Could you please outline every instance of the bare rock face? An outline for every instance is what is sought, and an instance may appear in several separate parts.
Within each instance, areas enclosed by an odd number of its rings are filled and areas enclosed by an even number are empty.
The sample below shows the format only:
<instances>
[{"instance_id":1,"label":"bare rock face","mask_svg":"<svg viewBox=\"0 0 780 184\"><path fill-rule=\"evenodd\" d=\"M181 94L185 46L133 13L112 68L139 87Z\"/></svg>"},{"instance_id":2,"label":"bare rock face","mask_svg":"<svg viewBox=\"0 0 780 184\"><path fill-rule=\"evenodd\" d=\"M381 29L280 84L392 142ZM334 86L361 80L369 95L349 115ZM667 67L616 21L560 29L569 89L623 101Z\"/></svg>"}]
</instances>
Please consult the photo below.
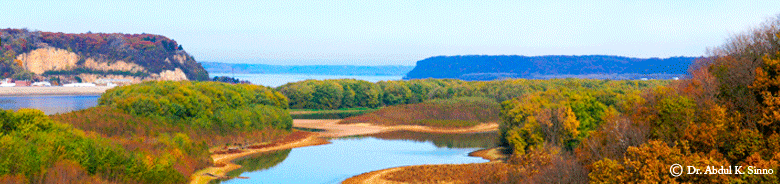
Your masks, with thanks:
<instances>
[{"instance_id":1,"label":"bare rock face","mask_svg":"<svg viewBox=\"0 0 780 184\"><path fill-rule=\"evenodd\" d=\"M175 70L166 70L162 71L159 75L156 76L154 75L151 77L156 78L156 80L168 80L175 81L188 80L185 73L180 69L179 68L175 68Z\"/></svg>"},{"instance_id":2,"label":"bare rock face","mask_svg":"<svg viewBox=\"0 0 780 184\"><path fill-rule=\"evenodd\" d=\"M176 61L181 64L184 64L186 62L187 58L185 55L181 54L177 54L173 56L175 61Z\"/></svg>"},{"instance_id":3,"label":"bare rock face","mask_svg":"<svg viewBox=\"0 0 780 184\"><path fill-rule=\"evenodd\" d=\"M87 58L81 63L77 63L81 57L75 53L62 49L51 47L44 47L17 56L17 59L21 60L26 69L38 75L40 75L47 71L58 70L70 70L77 67L87 68L98 71L117 71L140 72L148 73L148 70L138 64L121 61L108 61L101 59ZM189 80L181 68L176 68L173 70L165 70L157 74L153 73L146 77L141 77L118 75L109 75L87 74L85 73L77 75L85 82L94 82L103 79L121 79L129 81L129 83L139 83L143 81L154 80L169 80L174 81ZM174 55L173 60L166 58L165 62L177 62L182 64L187 61L187 56L178 54L180 55Z\"/></svg>"},{"instance_id":4,"label":"bare rock face","mask_svg":"<svg viewBox=\"0 0 780 184\"><path fill-rule=\"evenodd\" d=\"M118 75L106 75L86 74L83 73L78 75L82 80L83 82L87 82L94 83L101 79L105 80L106 79L121 79L128 80L129 85L130 84L139 83L144 81L143 78L130 76ZM113 82L116 83L118 82Z\"/></svg>"},{"instance_id":5,"label":"bare rock face","mask_svg":"<svg viewBox=\"0 0 780 184\"><path fill-rule=\"evenodd\" d=\"M67 50L50 47L36 49L30 52L18 55L16 59L18 59L22 61L25 69L39 75L46 71L53 70L64 70L75 67L76 63L79 59L78 55L72 52L67 51Z\"/></svg>"},{"instance_id":6,"label":"bare rock face","mask_svg":"<svg viewBox=\"0 0 780 184\"><path fill-rule=\"evenodd\" d=\"M140 72L145 71L144 67L141 66L134 63L128 63L120 60L120 61L109 62L107 61L96 61L96 59L91 58L87 58L84 63L83 66L84 67L96 70L109 71L107 70L121 71Z\"/></svg>"}]
</instances>

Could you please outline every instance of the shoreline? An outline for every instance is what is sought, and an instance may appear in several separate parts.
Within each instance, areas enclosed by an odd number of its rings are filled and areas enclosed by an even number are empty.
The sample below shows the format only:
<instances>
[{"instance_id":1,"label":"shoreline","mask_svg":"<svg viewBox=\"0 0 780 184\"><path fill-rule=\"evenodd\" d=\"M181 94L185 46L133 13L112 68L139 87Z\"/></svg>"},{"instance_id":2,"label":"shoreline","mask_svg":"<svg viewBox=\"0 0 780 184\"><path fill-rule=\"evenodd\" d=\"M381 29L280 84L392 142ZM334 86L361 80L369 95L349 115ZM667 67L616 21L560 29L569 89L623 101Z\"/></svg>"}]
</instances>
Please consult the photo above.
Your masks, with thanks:
<instances>
[{"instance_id":1,"label":"shoreline","mask_svg":"<svg viewBox=\"0 0 780 184\"><path fill-rule=\"evenodd\" d=\"M375 125L366 123L350 124L339 124L340 119L295 119L293 125L295 127L313 129L320 129L325 131L319 132L325 137L339 137L361 135L372 134L384 132L404 130L408 131L430 133L478 133L496 131L498 130L498 124L493 122L489 123L483 123L475 126L463 128L435 128L426 126L414 125L401 125L389 126Z\"/></svg>"},{"instance_id":2,"label":"shoreline","mask_svg":"<svg viewBox=\"0 0 780 184\"><path fill-rule=\"evenodd\" d=\"M365 124L337 124L342 119L293 119L293 127L299 128L318 129L324 130L320 132L294 131L298 133L302 132L306 134L304 137L293 140L283 140L261 145L275 145L270 147L261 146L257 149L248 148L246 149L241 149L239 153L211 154L214 165L197 171L190 176L190 184L207 183L212 180L217 179L226 178L225 174L242 166L232 163L233 160L250 155L264 152L295 148L327 144L331 143L324 138L333 138L351 136L372 134L376 133L401 130L432 133L476 133L494 131L498 131L498 124L494 123L485 123L472 127L464 128L448 129L434 128L416 125L412 126L407 125L389 126L384 126ZM475 151L468 154L469 156L478 157L491 161L486 163L492 163L501 156L496 156L497 151L490 151L498 148L490 148ZM392 169L401 169L404 167L397 167ZM370 174L379 171L371 171ZM294 137L292 134L287 137ZM364 173L358 176L364 175L368 173ZM378 170L385 171L389 169Z\"/></svg>"},{"instance_id":3,"label":"shoreline","mask_svg":"<svg viewBox=\"0 0 780 184\"><path fill-rule=\"evenodd\" d=\"M114 87L101 86L93 87L62 87L56 86L58 87L0 87L0 96L83 96L102 95L104 92Z\"/></svg>"},{"instance_id":4,"label":"shoreline","mask_svg":"<svg viewBox=\"0 0 780 184\"><path fill-rule=\"evenodd\" d=\"M225 174L233 170L240 168L242 166L232 163L233 160L254 154L265 152L295 148L320 145L331 143L324 139L320 138L318 133L301 131L295 131L287 137L295 137L296 132L297 134L306 134L301 138L293 140L285 140L287 139L266 144L258 144L259 148L255 149L251 148L243 149L238 153L212 154L210 155L215 165L194 172L190 177L190 184L209 183L211 180L228 178ZM265 147L264 145L274 145L274 146ZM282 144L276 145L279 141Z\"/></svg>"},{"instance_id":5,"label":"shoreline","mask_svg":"<svg viewBox=\"0 0 780 184\"><path fill-rule=\"evenodd\" d=\"M434 170L457 170L458 167L486 167L506 165L505 161L508 156L502 152L507 148L499 147L495 147L493 148L481 149L470 153L467 155L474 157L480 157L489 161L490 162L463 164L433 164L402 166L367 172L348 178L341 183L353 184L374 183L406 183L406 182L387 179L384 177L401 172L413 172L411 170L421 168L434 168ZM446 181L437 181L437 183L460 183L464 182L457 177L453 177L452 180Z\"/></svg>"}]
</instances>

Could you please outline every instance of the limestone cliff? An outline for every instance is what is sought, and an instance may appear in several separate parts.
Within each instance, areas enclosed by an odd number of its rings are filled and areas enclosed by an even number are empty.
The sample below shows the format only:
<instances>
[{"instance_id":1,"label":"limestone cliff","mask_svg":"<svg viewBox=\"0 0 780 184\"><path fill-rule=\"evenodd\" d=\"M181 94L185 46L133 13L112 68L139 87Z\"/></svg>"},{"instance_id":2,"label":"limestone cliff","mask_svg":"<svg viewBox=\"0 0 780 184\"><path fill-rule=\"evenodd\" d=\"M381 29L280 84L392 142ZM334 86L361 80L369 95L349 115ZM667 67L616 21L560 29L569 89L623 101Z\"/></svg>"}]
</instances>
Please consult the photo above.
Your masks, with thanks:
<instances>
[{"instance_id":1,"label":"limestone cliff","mask_svg":"<svg viewBox=\"0 0 780 184\"><path fill-rule=\"evenodd\" d=\"M106 71L111 70L120 71L124 71L137 72L146 71L143 67L133 63L128 63L121 60L111 62L109 61L91 58L87 58L82 66L88 68L96 70Z\"/></svg>"},{"instance_id":2,"label":"limestone cliff","mask_svg":"<svg viewBox=\"0 0 780 184\"><path fill-rule=\"evenodd\" d=\"M89 58L83 59L83 63L79 63L80 56L75 53L62 49L50 47L41 48L22 54L18 55L16 59L21 60L25 69L39 75L43 74L47 71L52 71L71 70L75 68L84 68L96 71L130 72L132 73L136 72L149 73L148 77L129 76L125 75L97 74L82 73L77 75L85 82L94 82L100 79L121 79L128 80L132 83L137 83L148 80L170 80L175 81L188 80L186 75L179 67L172 70L164 70L159 73L151 73L143 67L134 63L128 63L124 61L112 61L103 59ZM186 56L180 55L174 55L173 61L181 64L186 61ZM166 58L165 61L171 63L170 59Z\"/></svg>"}]
</instances>

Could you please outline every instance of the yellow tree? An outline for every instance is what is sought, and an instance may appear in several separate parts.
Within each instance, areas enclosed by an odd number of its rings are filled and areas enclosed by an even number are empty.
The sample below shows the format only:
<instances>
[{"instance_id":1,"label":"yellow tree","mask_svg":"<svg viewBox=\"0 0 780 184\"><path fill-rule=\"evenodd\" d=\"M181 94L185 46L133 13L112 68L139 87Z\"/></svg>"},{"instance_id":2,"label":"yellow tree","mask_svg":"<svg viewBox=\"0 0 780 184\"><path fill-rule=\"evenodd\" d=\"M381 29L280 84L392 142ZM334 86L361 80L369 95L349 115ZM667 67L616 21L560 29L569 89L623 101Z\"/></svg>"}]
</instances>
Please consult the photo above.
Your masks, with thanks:
<instances>
[{"instance_id":1,"label":"yellow tree","mask_svg":"<svg viewBox=\"0 0 780 184\"><path fill-rule=\"evenodd\" d=\"M768 129L765 131L770 132L777 131L780 123L780 50L771 57L768 55L763 57L763 66L755 69L756 76L754 81L750 87L757 94L759 103L762 105L761 113L762 117L759 123ZM776 35L780 38L780 33Z\"/></svg>"},{"instance_id":2,"label":"yellow tree","mask_svg":"<svg viewBox=\"0 0 780 184\"><path fill-rule=\"evenodd\" d=\"M560 109L564 111L560 113L564 115L562 119L563 126L561 127L565 130L562 131L563 135L564 136L560 136L566 140L560 142L567 144L566 146L573 147L575 143L572 141L576 141L579 134L578 128L580 125L580 121L578 121L576 116L572 109L568 107L564 107L566 108Z\"/></svg>"}]
</instances>

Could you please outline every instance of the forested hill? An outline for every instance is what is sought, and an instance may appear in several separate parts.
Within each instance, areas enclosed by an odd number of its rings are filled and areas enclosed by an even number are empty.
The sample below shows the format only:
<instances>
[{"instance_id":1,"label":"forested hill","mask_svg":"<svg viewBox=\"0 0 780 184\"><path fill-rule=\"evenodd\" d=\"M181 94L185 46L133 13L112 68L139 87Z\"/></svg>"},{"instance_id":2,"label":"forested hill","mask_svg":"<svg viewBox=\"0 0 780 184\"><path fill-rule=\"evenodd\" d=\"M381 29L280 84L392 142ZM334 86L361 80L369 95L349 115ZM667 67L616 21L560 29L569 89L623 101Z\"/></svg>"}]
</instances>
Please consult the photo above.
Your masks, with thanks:
<instances>
[{"instance_id":1,"label":"forested hill","mask_svg":"<svg viewBox=\"0 0 780 184\"><path fill-rule=\"evenodd\" d=\"M139 82L145 80L208 80L208 75L205 69L174 40L161 35L147 34L99 33L81 33L77 34L53 32L31 31L24 29L0 29L0 51L2 55L0 59L0 76L5 77L11 77L22 80L76 79L91 82L101 79L121 79L128 81Z\"/></svg>"},{"instance_id":2,"label":"forested hill","mask_svg":"<svg viewBox=\"0 0 780 184\"><path fill-rule=\"evenodd\" d=\"M538 79L559 78L581 78L614 79L663 78L679 77L686 74L689 66L697 58L693 57L650 58L646 59L604 55L570 56L557 55L551 56L535 56L531 57L514 55L508 56L466 55L468 56L435 56L418 61L415 68L406 75L405 79L440 78L448 78L468 80L489 80L505 78L534 78Z\"/></svg>"},{"instance_id":3,"label":"forested hill","mask_svg":"<svg viewBox=\"0 0 780 184\"><path fill-rule=\"evenodd\" d=\"M208 71L212 73L251 73L274 74L303 74L326 75L367 75L371 76L375 75L388 76L400 76L405 74L414 68L414 66L391 65L379 66L367 66L345 65L277 65L257 64L235 63L202 62L203 67Z\"/></svg>"}]
</instances>

